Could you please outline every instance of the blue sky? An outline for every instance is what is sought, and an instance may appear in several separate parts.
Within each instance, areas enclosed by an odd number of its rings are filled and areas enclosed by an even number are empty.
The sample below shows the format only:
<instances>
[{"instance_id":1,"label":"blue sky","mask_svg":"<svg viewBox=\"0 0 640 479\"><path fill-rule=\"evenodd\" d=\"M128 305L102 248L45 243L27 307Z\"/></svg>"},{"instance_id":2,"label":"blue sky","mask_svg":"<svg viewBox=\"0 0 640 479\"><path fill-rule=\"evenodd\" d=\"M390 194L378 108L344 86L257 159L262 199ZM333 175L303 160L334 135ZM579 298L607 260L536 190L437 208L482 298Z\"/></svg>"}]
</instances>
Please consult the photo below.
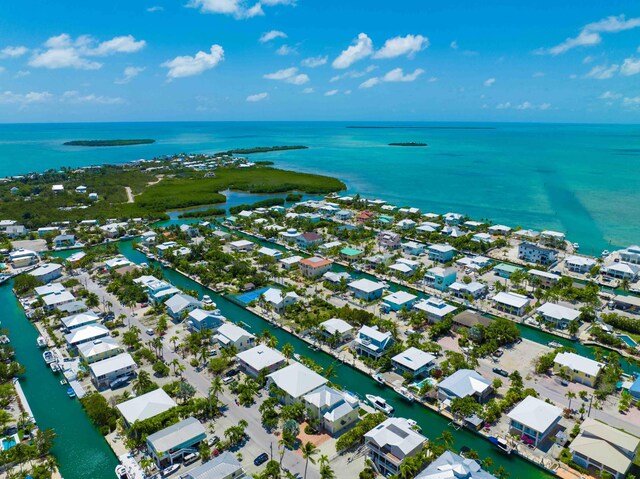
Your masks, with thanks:
<instances>
[{"instance_id":1,"label":"blue sky","mask_svg":"<svg viewBox=\"0 0 640 479\"><path fill-rule=\"evenodd\" d=\"M58 0L54 2L24 0L0 7L0 122L27 122L178 120L398 120L415 121L640 122L640 5L632 1L486 1L280 0L113 0L109 2Z\"/></svg>"}]
</instances>

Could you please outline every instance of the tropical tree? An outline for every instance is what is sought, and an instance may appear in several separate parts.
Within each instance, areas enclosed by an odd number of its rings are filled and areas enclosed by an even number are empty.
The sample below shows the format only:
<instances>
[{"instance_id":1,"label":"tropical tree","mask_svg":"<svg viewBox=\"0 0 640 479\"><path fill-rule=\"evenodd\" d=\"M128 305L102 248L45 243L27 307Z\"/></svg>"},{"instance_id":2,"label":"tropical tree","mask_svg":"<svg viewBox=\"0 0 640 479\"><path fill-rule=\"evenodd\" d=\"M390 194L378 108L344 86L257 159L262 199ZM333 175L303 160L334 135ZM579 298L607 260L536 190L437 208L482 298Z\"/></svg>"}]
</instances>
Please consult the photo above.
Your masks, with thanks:
<instances>
[{"instance_id":1,"label":"tropical tree","mask_svg":"<svg viewBox=\"0 0 640 479\"><path fill-rule=\"evenodd\" d=\"M143 394L149 390L152 386L153 382L149 373L144 370L140 370L138 373L136 378L133 382L133 389L137 395Z\"/></svg>"},{"instance_id":2,"label":"tropical tree","mask_svg":"<svg viewBox=\"0 0 640 479\"><path fill-rule=\"evenodd\" d=\"M304 478L306 479L308 464L309 462L316 463L315 459L313 458L319 451L316 445L311 442L307 442L302 446L301 450L304 460L305 458L305 463Z\"/></svg>"},{"instance_id":3,"label":"tropical tree","mask_svg":"<svg viewBox=\"0 0 640 479\"><path fill-rule=\"evenodd\" d=\"M179 337L175 335L174 335L170 338L170 342L173 344L174 352L177 352L177 344L179 340Z\"/></svg>"},{"instance_id":4,"label":"tropical tree","mask_svg":"<svg viewBox=\"0 0 640 479\"><path fill-rule=\"evenodd\" d=\"M292 358L294 351L294 347L289 343L287 343L282 346L282 353L288 360Z\"/></svg>"},{"instance_id":5,"label":"tropical tree","mask_svg":"<svg viewBox=\"0 0 640 479\"><path fill-rule=\"evenodd\" d=\"M569 403L568 408L571 409L571 404L573 398L574 400L577 396L575 392L569 391L564 395L569 399Z\"/></svg>"}]
</instances>

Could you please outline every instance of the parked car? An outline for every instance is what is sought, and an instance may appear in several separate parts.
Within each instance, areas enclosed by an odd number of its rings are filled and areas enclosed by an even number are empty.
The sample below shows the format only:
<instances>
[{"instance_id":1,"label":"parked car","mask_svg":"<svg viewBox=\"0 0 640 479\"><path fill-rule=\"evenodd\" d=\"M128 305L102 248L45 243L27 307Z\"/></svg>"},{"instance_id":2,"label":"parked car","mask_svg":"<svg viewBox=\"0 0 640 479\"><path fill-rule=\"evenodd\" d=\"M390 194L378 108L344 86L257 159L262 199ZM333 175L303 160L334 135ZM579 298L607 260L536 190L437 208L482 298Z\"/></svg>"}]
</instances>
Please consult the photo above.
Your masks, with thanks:
<instances>
[{"instance_id":1,"label":"parked car","mask_svg":"<svg viewBox=\"0 0 640 479\"><path fill-rule=\"evenodd\" d=\"M236 376L239 372L238 370L234 368L235 369L230 369L230 370L226 372L225 376L228 377L232 377Z\"/></svg>"},{"instance_id":2,"label":"parked car","mask_svg":"<svg viewBox=\"0 0 640 479\"><path fill-rule=\"evenodd\" d=\"M146 334L150 336L153 336L155 332L154 329L150 328L146 330Z\"/></svg>"},{"instance_id":3,"label":"parked car","mask_svg":"<svg viewBox=\"0 0 640 479\"><path fill-rule=\"evenodd\" d=\"M208 446L213 446L219 442L220 440L221 439L217 436L210 437L207 441Z\"/></svg>"},{"instance_id":4,"label":"parked car","mask_svg":"<svg viewBox=\"0 0 640 479\"><path fill-rule=\"evenodd\" d=\"M222 383L223 381L223 384L227 385L234 381L234 378L229 376L228 376L224 378L223 377Z\"/></svg>"},{"instance_id":5,"label":"parked car","mask_svg":"<svg viewBox=\"0 0 640 479\"><path fill-rule=\"evenodd\" d=\"M506 370L499 368L495 367L491 370L495 373L499 375L504 377L508 377L509 375L509 374Z\"/></svg>"},{"instance_id":6,"label":"parked car","mask_svg":"<svg viewBox=\"0 0 640 479\"><path fill-rule=\"evenodd\" d=\"M262 453L254 459L254 464L255 466L259 466L266 462L266 460L267 462L269 457L267 453Z\"/></svg>"}]
</instances>

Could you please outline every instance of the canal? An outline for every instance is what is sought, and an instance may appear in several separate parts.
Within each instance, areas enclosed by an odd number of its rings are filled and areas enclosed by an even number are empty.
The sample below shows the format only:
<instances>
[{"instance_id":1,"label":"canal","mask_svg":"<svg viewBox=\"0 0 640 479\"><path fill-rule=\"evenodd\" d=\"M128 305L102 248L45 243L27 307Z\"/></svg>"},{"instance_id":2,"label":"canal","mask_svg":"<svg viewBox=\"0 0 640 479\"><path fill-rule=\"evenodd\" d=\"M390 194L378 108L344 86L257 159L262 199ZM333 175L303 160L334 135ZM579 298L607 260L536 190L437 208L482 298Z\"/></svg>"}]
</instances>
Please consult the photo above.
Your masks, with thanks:
<instances>
[{"instance_id":1,"label":"canal","mask_svg":"<svg viewBox=\"0 0 640 479\"><path fill-rule=\"evenodd\" d=\"M91 423L77 399L70 399L66 393L67 387L60 384L61 375L56 375L46 366L42 357L42 350L37 347L36 340L39 334L33 324L29 321L11 289L12 281L0 286L0 303L3 307L2 327L9 330L9 336L16 353L16 360L25 367L26 372L20 381L38 426L42 429L53 428L57 434L52 452L59 462L60 474L67 479L113 479L118 461L102 435Z\"/></svg>"},{"instance_id":2,"label":"canal","mask_svg":"<svg viewBox=\"0 0 640 479\"><path fill-rule=\"evenodd\" d=\"M258 316L167 267L162 269L167 280L178 286L196 291L201 296L207 293L214 300L224 316L236 323L241 323L255 335L267 329L277 338L279 346L289 342L297 353L310 358L324 368L333 364L337 374L332 380L346 389L360 395L373 394L384 397L396 409L396 416L411 418L417 421L425 435L431 439L439 437L443 431L447 430L451 432L454 438L454 445L457 450L465 446L478 451L480 458L491 457L496 467L503 466L508 470L513 478L526 478L530 479L549 478L550 474L514 455L508 456L502 453L484 438L465 429L456 430L448 426L448 420L419 404L408 404L390 389L379 386L371 377L337 361L331 356L320 351L312 351L306 343L293 335L277 328ZM137 263L150 262L145 256L132 247L132 242L119 242L121 252L130 260Z\"/></svg>"}]
</instances>

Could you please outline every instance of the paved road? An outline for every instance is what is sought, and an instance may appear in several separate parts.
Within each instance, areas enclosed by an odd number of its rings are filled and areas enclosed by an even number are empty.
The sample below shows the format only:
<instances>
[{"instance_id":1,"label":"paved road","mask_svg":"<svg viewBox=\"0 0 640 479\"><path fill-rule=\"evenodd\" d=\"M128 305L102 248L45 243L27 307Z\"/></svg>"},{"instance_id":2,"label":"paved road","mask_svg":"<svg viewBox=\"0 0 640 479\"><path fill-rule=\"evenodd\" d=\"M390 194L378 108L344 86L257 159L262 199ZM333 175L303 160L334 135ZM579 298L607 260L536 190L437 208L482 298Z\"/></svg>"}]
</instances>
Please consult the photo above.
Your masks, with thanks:
<instances>
[{"instance_id":1,"label":"paved road","mask_svg":"<svg viewBox=\"0 0 640 479\"><path fill-rule=\"evenodd\" d=\"M257 470L253 464L253 459L262 452L270 453L273 446L274 459L279 460L278 437L265 431L261 424L261 417L258 407L259 403L247 408L235 404L235 398L226 387L218 399L227 407L223 418L217 419L215 423L216 434L222 438L224 429L235 424L241 419L245 419L249 424L246 431L249 438L247 442L240 450L243 455L243 465L247 473L251 474ZM132 315L130 308L121 305L115 296L108 293L101 287L91 280L87 274L81 274L77 278L88 290L97 294L101 302L108 301L112 303L111 309L117 317L121 314L125 314L132 325L136 325L143 333L148 328L137 315ZM175 357L186 367L183 376L202 396L207 396L211 381L206 372L198 372L178 354L174 352L171 344L166 340L163 347L163 357L169 364ZM282 465L293 473L302 477L304 473L305 463L300 455L290 450L286 450ZM307 479L319 479L320 475L318 467L310 463L308 468ZM164 338L169 338L178 331L181 326L172 326Z\"/></svg>"}]
</instances>

